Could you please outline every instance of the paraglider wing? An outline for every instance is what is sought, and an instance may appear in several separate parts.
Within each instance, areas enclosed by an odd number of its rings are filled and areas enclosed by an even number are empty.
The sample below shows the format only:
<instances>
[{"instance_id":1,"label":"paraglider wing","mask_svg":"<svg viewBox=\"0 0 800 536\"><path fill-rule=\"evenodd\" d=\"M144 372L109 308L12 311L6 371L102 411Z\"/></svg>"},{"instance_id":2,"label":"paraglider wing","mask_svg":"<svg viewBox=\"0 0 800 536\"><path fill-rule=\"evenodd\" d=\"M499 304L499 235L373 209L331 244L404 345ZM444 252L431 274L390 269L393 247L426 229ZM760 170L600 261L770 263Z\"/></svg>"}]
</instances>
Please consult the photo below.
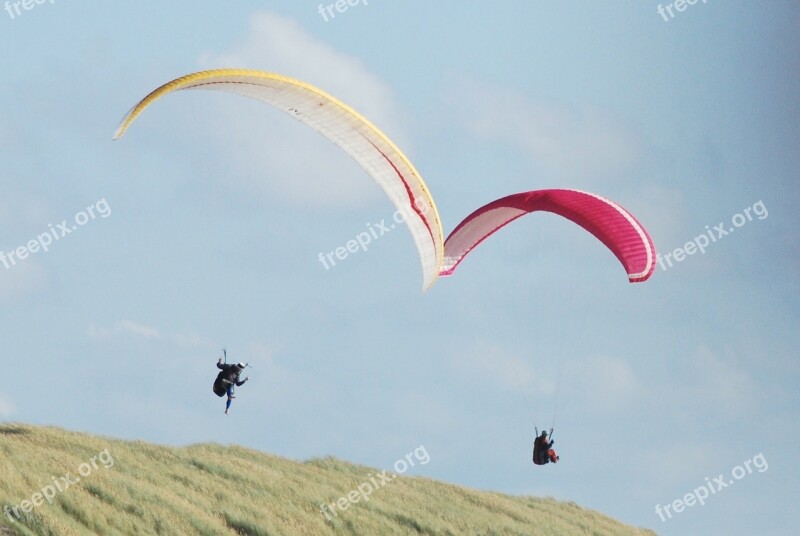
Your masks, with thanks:
<instances>
[{"instance_id":1,"label":"paraglider wing","mask_svg":"<svg viewBox=\"0 0 800 536\"><path fill-rule=\"evenodd\" d=\"M221 69L190 74L163 85L144 98L125 116L115 134L114 139L122 137L129 127L145 108L161 97L175 91L187 89L205 89L225 91L252 98L274 106L308 125L338 145L347 153L379 184L395 206L403 215L418 250L423 270L423 290L430 288L438 276L443 258L443 235L437 210L426 185L413 165L394 143L364 117L344 103L315 87L298 80L268 72L239 69Z\"/></svg>"},{"instance_id":2,"label":"paraglider wing","mask_svg":"<svg viewBox=\"0 0 800 536\"><path fill-rule=\"evenodd\" d=\"M454 229L445 242L444 261L440 275L445 276L451 275L467 254L481 242L506 225L525 214L537 211L545 211L557 214L574 222L590 232L611 250L626 270L630 282L644 282L651 276L655 268L655 248L647 231L627 210L615 203L598 195L575 190L557 189L548 189L515 194L499 199L480 208L468 216Z\"/></svg>"}]
</instances>

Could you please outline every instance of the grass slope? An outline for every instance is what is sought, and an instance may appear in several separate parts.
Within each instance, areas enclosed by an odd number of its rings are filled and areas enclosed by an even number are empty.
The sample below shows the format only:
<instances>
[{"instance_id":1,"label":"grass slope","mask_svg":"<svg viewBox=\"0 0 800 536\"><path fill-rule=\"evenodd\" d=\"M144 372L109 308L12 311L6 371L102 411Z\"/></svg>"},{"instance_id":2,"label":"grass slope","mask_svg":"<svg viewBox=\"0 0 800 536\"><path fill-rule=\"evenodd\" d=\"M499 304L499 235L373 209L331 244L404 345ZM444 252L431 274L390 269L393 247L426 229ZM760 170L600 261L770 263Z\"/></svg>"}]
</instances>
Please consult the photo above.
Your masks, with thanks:
<instances>
[{"instance_id":1,"label":"grass slope","mask_svg":"<svg viewBox=\"0 0 800 536\"><path fill-rule=\"evenodd\" d=\"M327 520L320 510L321 503L332 503L379 471L329 458L296 462L239 447L204 444L181 448L164 447L136 441L123 441L49 428L9 424L0 426L0 508L16 506L20 519L10 510L0 518L0 535L50 535L59 536L93 534L312 535L356 534L363 535L481 535L629 535L654 533L625 525L598 513L552 499L522 498L467 489L423 478L400 477L374 491L367 502L363 500ZM49 484L52 504L32 496ZM20 507L21 501L34 498L41 505L22 504L32 510L27 514Z\"/></svg>"}]
</instances>

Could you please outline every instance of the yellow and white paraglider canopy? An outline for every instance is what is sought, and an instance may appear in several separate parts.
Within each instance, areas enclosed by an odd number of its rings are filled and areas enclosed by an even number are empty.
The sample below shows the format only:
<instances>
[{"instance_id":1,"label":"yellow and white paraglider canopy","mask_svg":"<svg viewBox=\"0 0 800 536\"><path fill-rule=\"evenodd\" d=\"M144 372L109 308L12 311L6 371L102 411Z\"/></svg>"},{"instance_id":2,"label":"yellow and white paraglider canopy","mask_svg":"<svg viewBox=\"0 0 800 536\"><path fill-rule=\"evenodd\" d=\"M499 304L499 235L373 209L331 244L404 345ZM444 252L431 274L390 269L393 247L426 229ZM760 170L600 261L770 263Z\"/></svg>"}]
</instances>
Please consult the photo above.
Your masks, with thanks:
<instances>
[{"instance_id":1,"label":"yellow and white paraglider canopy","mask_svg":"<svg viewBox=\"0 0 800 536\"><path fill-rule=\"evenodd\" d=\"M443 232L435 204L422 178L409 160L391 140L369 121L349 106L314 86L292 78L263 71L239 69L219 69L188 74L161 86L142 99L123 119L114 135L114 140L122 137L133 122L148 106L163 96L176 91L188 89L218 90L249 97L271 105L285 112L319 132L344 150L379 184L396 208L402 214L418 250L423 270L423 289L427 290L433 285L440 272L443 260Z\"/></svg>"}]
</instances>

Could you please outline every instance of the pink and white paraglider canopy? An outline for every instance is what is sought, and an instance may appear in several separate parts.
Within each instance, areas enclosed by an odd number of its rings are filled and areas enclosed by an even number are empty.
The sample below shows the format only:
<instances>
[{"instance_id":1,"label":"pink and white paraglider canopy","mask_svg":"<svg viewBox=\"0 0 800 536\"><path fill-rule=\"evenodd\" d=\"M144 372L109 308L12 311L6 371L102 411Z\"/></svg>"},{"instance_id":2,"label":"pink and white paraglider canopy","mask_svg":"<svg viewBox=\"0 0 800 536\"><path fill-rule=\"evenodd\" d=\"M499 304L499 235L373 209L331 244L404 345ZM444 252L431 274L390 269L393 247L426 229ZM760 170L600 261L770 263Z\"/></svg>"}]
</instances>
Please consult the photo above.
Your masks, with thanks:
<instances>
[{"instance_id":1,"label":"pink and white paraglider canopy","mask_svg":"<svg viewBox=\"0 0 800 536\"><path fill-rule=\"evenodd\" d=\"M467 254L488 237L512 221L530 212L541 211L555 213L576 223L591 233L608 247L619 260L626 271L630 282L644 282L651 276L655 267L655 247L647 231L629 212L616 203L595 194L568 189L546 189L514 194L494 201L473 212L456 227L445 242L443 263L440 276L451 275Z\"/></svg>"}]
</instances>

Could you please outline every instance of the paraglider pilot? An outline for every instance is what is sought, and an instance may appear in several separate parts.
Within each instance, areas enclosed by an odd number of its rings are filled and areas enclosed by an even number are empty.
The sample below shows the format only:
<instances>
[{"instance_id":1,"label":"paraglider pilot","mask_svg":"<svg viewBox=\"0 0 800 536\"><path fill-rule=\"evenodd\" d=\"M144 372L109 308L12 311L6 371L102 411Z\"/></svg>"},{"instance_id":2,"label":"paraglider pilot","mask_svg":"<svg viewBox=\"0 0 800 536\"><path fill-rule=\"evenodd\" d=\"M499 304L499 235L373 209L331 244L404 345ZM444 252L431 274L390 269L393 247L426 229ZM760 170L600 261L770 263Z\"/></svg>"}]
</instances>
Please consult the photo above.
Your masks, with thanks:
<instances>
[{"instance_id":1,"label":"paraglider pilot","mask_svg":"<svg viewBox=\"0 0 800 536\"><path fill-rule=\"evenodd\" d=\"M548 433L544 429L535 440L533 450L533 463L537 465L544 465L551 462L554 463L558 463L559 457L553 448L554 440L548 441Z\"/></svg>"},{"instance_id":2,"label":"paraglider pilot","mask_svg":"<svg viewBox=\"0 0 800 536\"><path fill-rule=\"evenodd\" d=\"M234 398L234 386L241 386L250 379L247 377L240 381L239 376L246 366L244 363L230 364L224 364L221 357L216 365L221 370L216 379L213 387L214 393L221 397L227 394L227 398L225 414L228 414L231 405Z\"/></svg>"}]
</instances>

